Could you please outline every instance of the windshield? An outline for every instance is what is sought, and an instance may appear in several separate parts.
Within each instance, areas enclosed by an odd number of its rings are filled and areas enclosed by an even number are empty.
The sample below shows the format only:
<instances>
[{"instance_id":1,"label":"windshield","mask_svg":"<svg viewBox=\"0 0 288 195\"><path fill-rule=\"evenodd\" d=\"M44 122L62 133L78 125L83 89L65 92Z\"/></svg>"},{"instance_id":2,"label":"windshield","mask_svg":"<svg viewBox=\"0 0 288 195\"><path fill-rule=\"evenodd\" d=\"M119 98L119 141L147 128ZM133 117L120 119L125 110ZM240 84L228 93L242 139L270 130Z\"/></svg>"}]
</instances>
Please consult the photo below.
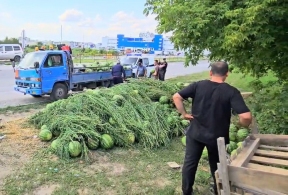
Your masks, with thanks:
<instances>
[{"instance_id":1,"label":"windshield","mask_svg":"<svg viewBox=\"0 0 288 195\"><path fill-rule=\"evenodd\" d=\"M46 53L38 52L32 52L34 53L30 53L26 54L19 64L18 67L24 69L34 68L34 64L35 62L39 62L39 64L41 64L46 55Z\"/></svg>"},{"instance_id":2,"label":"windshield","mask_svg":"<svg viewBox=\"0 0 288 195\"><path fill-rule=\"evenodd\" d=\"M138 58L124 58L123 60L122 58L121 64L126 65L133 65L137 62Z\"/></svg>"}]
</instances>

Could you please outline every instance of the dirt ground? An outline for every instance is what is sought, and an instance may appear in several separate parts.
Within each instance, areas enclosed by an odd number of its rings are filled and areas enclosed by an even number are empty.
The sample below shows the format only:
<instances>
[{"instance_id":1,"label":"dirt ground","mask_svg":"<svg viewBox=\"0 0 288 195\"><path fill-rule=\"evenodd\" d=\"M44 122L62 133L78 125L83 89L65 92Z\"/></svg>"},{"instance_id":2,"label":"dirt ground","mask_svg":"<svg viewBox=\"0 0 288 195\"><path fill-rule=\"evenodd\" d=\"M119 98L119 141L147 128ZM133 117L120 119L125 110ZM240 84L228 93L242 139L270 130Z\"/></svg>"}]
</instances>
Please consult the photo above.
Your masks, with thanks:
<instances>
[{"instance_id":1,"label":"dirt ground","mask_svg":"<svg viewBox=\"0 0 288 195\"><path fill-rule=\"evenodd\" d=\"M37 111L32 111L25 113L20 113L0 115L0 174L0 190L3 184L3 180L9 175L16 169L24 165L31 157L35 151L43 146L37 138L37 130L33 128L29 127L29 125L25 122L26 118ZM0 192L1 195L1 189Z\"/></svg>"}]
</instances>

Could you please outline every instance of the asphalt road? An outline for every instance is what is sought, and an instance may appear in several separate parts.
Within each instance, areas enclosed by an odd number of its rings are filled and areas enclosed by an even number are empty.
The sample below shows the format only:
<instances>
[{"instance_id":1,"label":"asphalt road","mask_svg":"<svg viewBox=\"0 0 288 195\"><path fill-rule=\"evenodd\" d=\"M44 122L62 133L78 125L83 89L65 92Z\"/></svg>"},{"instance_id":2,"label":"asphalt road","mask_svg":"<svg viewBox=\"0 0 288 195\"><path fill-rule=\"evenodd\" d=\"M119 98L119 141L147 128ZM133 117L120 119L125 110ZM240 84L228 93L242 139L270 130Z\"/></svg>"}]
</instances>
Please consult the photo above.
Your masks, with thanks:
<instances>
[{"instance_id":1,"label":"asphalt road","mask_svg":"<svg viewBox=\"0 0 288 195\"><path fill-rule=\"evenodd\" d=\"M13 90L14 82L15 84L13 68L11 66L5 65L1 65L0 63L0 85L1 83L0 90L0 108L6 107L9 106L14 106L35 103L40 102L47 101L49 97L39 98L33 98L32 96L26 95L21 94L23 93L16 92ZM208 70L208 66L209 64L207 60L203 60L199 62L197 66L190 66L186 68L185 68L183 63L182 62L174 63L169 63L166 75L166 79L171 78L178 76L190 74L204 71Z\"/></svg>"}]
</instances>

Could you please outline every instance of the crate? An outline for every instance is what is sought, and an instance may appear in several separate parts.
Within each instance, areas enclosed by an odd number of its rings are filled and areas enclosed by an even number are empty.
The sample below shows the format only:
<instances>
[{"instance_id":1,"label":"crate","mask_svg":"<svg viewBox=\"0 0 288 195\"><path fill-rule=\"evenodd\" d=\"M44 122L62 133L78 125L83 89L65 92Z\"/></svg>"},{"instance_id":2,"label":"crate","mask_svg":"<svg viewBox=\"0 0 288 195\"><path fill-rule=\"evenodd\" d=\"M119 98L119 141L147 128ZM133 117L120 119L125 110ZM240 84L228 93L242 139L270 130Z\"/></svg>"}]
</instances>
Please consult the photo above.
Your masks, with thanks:
<instances>
[{"instance_id":1,"label":"crate","mask_svg":"<svg viewBox=\"0 0 288 195\"><path fill-rule=\"evenodd\" d=\"M217 138L220 163L218 163L218 169L215 174L218 191L218 195L288 195L288 135L258 134L252 134L243 141L243 146L237 149L237 154L227 159L226 154L224 138Z\"/></svg>"}]
</instances>

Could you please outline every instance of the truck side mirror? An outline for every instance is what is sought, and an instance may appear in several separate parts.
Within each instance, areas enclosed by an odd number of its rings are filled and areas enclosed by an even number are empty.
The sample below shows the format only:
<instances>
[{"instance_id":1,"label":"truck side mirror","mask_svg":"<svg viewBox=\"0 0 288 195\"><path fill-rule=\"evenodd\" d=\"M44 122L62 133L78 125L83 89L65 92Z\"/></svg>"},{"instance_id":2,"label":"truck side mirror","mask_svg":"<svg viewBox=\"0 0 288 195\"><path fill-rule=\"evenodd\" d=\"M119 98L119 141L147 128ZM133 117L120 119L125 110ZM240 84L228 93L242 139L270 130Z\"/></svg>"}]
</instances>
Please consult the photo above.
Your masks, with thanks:
<instances>
[{"instance_id":1,"label":"truck side mirror","mask_svg":"<svg viewBox=\"0 0 288 195\"><path fill-rule=\"evenodd\" d=\"M39 62L35 62L34 65L35 70L37 68L39 68Z\"/></svg>"}]
</instances>

